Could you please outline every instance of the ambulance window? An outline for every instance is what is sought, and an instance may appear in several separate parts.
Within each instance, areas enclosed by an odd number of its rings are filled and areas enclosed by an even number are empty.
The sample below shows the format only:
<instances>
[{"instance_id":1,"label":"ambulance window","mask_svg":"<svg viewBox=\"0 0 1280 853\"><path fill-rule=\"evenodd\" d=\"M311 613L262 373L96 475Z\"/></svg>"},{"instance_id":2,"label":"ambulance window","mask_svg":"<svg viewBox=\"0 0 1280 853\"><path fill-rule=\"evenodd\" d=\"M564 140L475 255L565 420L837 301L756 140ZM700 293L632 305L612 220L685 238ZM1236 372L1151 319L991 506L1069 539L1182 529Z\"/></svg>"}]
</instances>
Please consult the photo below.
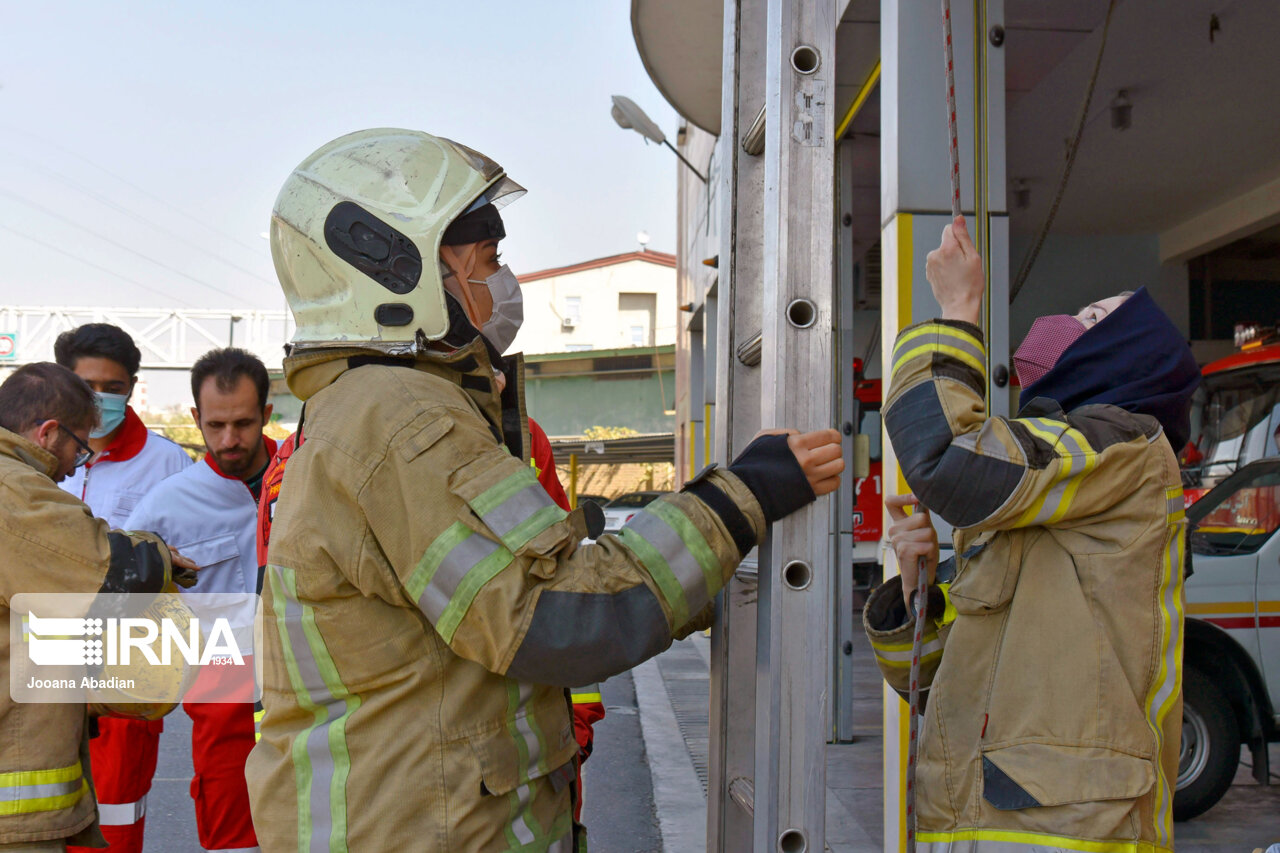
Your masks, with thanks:
<instances>
[{"instance_id":1,"label":"ambulance window","mask_svg":"<svg viewBox=\"0 0 1280 853\"><path fill-rule=\"evenodd\" d=\"M1280 526L1280 467L1270 461L1239 471L1195 504L1188 513L1192 528L1189 544L1194 553L1208 555L1230 555L1256 552Z\"/></svg>"}]
</instances>

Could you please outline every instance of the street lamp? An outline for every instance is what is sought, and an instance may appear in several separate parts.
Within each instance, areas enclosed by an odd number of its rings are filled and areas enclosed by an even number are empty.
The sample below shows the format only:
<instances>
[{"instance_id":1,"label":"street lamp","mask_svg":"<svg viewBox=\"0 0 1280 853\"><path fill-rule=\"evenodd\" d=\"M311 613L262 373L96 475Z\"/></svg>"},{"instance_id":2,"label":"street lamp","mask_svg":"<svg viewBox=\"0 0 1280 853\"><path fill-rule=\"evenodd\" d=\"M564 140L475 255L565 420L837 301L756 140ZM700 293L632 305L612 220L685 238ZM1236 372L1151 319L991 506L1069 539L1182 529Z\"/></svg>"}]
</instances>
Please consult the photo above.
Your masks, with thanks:
<instances>
[{"instance_id":1,"label":"street lamp","mask_svg":"<svg viewBox=\"0 0 1280 853\"><path fill-rule=\"evenodd\" d=\"M229 319L229 330L228 347L232 347L234 344L234 334L235 324L243 319L243 317L239 315L231 315Z\"/></svg>"},{"instance_id":2,"label":"street lamp","mask_svg":"<svg viewBox=\"0 0 1280 853\"><path fill-rule=\"evenodd\" d=\"M703 183L707 183L707 178L703 175L666 139L665 135L655 122L647 116L641 108L625 96L613 95L611 114L617 124L624 129L631 129L641 134L648 141L666 145Z\"/></svg>"}]
</instances>

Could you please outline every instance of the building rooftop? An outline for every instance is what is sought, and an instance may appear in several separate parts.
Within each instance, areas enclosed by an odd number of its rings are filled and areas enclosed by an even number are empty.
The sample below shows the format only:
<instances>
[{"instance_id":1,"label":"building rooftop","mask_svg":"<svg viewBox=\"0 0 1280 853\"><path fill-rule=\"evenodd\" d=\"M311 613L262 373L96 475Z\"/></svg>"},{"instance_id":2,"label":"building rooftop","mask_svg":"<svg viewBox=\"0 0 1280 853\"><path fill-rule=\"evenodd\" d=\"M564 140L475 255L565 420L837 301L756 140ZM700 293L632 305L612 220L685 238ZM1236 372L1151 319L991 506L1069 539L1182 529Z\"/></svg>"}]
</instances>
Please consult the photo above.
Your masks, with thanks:
<instances>
[{"instance_id":1,"label":"building rooftop","mask_svg":"<svg viewBox=\"0 0 1280 853\"><path fill-rule=\"evenodd\" d=\"M676 268L676 255L657 251L646 250L629 252L590 260L570 265L523 274L517 277L521 284L544 279L635 261L642 261L670 268Z\"/></svg>"}]
</instances>

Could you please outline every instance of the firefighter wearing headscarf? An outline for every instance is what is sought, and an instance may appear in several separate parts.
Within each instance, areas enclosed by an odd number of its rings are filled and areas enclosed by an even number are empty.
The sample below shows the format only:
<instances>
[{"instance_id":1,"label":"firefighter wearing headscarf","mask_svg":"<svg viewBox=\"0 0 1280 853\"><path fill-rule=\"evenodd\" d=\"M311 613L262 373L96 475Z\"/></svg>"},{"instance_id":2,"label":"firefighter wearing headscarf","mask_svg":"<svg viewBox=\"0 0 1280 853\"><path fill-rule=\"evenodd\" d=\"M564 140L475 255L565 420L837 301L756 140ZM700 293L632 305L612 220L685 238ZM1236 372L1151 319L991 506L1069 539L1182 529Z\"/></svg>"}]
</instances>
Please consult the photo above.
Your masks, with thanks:
<instances>
[{"instance_id":1,"label":"firefighter wearing headscarf","mask_svg":"<svg viewBox=\"0 0 1280 853\"><path fill-rule=\"evenodd\" d=\"M915 590L916 558L937 564L937 545L924 515L907 516L902 507L918 502L953 525L955 556L938 567L928 603L919 684L928 695L917 772L918 849L932 851L1107 851L1137 853L1171 851L1180 735L1185 513L1175 449L1187 442L1189 402L1200 376L1186 341L1144 289L1093 303L1078 314L1039 318L1013 357L1022 383L1022 407L1015 419L987 415L986 347L978 322L985 281L982 262L959 217L927 260L926 272L942 311L942 318L910 327L898 335L883 422L913 495L886 499L896 522L890 531L903 574L873 592L863 616L877 661L891 687L907 693L915 623L902 590Z\"/></svg>"},{"instance_id":2,"label":"firefighter wearing headscarf","mask_svg":"<svg viewBox=\"0 0 1280 853\"><path fill-rule=\"evenodd\" d=\"M519 358L503 359L444 280L461 272L498 303L508 290L500 267L485 271L441 246L466 246L480 257L506 233L498 209L524 191L487 157L452 141L415 131L380 129L351 134L323 146L293 171L277 199L271 226L272 257L298 327L284 369L291 390L305 402L301 434L279 488L264 575L265 646L262 736L246 766L255 824L263 851L358 850L572 851L585 845L572 820L576 742L564 688L604 680L665 649L709 604L744 555L763 537L769 524L835 488L842 465L836 431L761 435L727 468L714 467L636 516L622 532L580 547L587 528L581 510L567 512L551 500L531 469Z\"/></svg>"}]
</instances>

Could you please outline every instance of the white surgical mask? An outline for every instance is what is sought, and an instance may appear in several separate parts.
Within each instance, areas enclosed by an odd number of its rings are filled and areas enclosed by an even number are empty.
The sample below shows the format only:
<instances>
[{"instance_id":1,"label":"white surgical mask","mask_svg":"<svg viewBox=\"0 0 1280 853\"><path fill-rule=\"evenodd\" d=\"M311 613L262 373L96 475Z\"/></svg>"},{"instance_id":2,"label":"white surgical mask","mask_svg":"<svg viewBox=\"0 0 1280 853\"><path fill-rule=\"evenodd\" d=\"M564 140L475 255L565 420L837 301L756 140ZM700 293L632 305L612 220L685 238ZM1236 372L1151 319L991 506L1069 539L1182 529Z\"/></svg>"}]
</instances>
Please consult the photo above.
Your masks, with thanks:
<instances>
[{"instance_id":1,"label":"white surgical mask","mask_svg":"<svg viewBox=\"0 0 1280 853\"><path fill-rule=\"evenodd\" d=\"M489 289L492 300L492 310L490 318L483 326L480 331L501 354L512 344L523 322L523 296L518 280L508 265L504 264L492 275L483 281L468 279L472 284L485 284Z\"/></svg>"}]
</instances>

